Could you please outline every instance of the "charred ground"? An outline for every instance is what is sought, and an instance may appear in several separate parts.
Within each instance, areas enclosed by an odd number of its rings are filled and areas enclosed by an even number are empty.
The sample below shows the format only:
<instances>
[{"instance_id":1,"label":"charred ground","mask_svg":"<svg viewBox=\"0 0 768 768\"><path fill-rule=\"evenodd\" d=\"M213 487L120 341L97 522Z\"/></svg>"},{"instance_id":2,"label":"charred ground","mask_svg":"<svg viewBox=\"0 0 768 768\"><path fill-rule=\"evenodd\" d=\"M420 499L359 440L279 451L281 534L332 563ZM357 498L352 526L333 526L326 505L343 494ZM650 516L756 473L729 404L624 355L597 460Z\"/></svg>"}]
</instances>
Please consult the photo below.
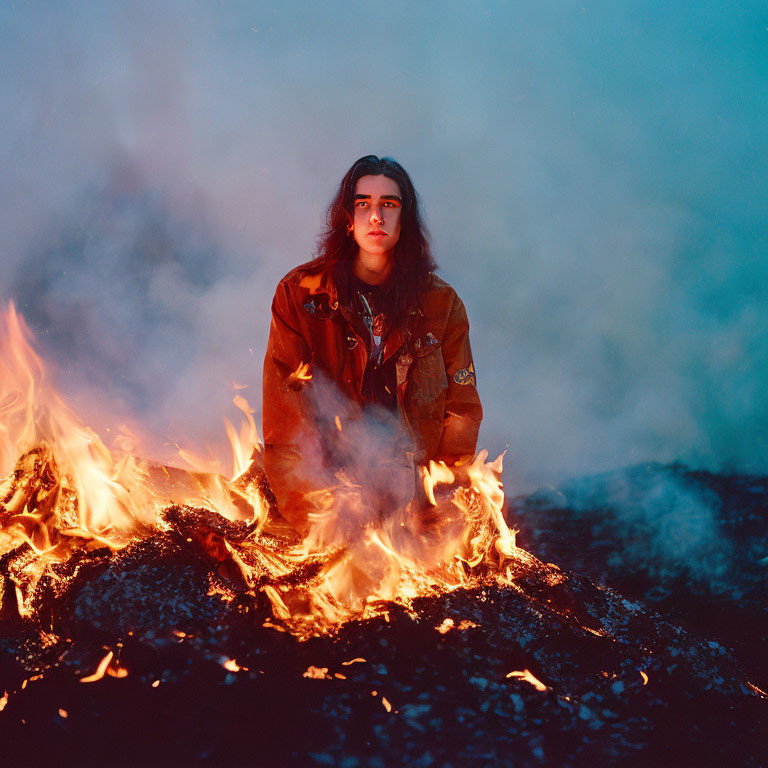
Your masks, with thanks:
<instances>
[{"instance_id":1,"label":"charred ground","mask_svg":"<svg viewBox=\"0 0 768 768\"><path fill-rule=\"evenodd\" d=\"M230 760L249 765L639 765L765 765L765 699L749 686L768 687L764 653L768 623L765 610L768 479L718 476L672 466L644 465L513 500L508 507L509 522L520 529L518 544L536 556L521 560L512 587L500 587L491 577L471 588L417 600L410 610L391 604L387 616L344 625L336 634L299 642L274 619L269 601L246 591L215 545L222 539L235 540L244 533L206 511L176 510L167 515L171 527L115 554L98 548L67 561L65 579L41 585L34 619L19 618L8 573L15 553L5 555L0 647L0 693L9 692L0 725L9 764L218 765ZM682 557L656 539L686 510L710 526L719 550L705 537ZM79 679L92 674L108 651L113 651L112 674L127 669L127 676L83 684ZM685 489L667 512L659 488ZM507 674L529 670L540 685Z\"/></svg>"}]
</instances>

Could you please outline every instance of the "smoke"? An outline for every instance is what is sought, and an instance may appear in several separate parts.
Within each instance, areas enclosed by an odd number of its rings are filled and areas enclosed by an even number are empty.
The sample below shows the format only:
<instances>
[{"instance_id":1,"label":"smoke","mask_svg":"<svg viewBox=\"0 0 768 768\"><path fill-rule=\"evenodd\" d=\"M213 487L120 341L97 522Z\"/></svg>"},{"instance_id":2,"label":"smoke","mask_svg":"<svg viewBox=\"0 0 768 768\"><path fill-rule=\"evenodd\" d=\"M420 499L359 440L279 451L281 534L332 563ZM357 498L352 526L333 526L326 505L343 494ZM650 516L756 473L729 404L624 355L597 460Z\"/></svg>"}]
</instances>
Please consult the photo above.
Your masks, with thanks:
<instances>
[{"instance_id":1,"label":"smoke","mask_svg":"<svg viewBox=\"0 0 768 768\"><path fill-rule=\"evenodd\" d=\"M531 8L505 2L390 4L386 10L338 2L331 8L301 4L124 3L116 1L67 5L23 3L0 10L0 101L2 105L0 218L3 234L1 300L16 299L77 408L98 412L98 420L135 422L162 443L219 444L236 382L257 409L272 290L283 273L311 257L324 209L340 177L355 158L369 152L393 154L410 171L422 199L441 271L468 305L478 381L487 417L479 441L495 455L509 443L507 483L517 491L571 476L647 460L680 461L715 470L768 473L768 380L766 224L765 41L768 16L762 3L672 5L543 3Z\"/></svg>"},{"instance_id":2,"label":"smoke","mask_svg":"<svg viewBox=\"0 0 768 768\"><path fill-rule=\"evenodd\" d=\"M402 513L414 496L413 442L398 416L384 408L376 407L363 410L343 396L334 384L320 374L315 374L309 388L308 396L311 403L320 439L298 439L305 471L315 474L309 485L322 490L311 499L314 508L307 545L318 552L331 546L350 545L365 549L368 545L365 540L370 528Z\"/></svg>"},{"instance_id":3,"label":"smoke","mask_svg":"<svg viewBox=\"0 0 768 768\"><path fill-rule=\"evenodd\" d=\"M678 465L643 464L595 475L570 479L556 489L542 489L529 498L534 507L567 510L568 515L591 523L593 537L618 543L607 564L626 572L630 569L647 573L664 590L682 577L689 583L706 583L715 593L738 592L744 580L739 568L745 554L737 550L723 525L722 502L715 492L687 476Z\"/></svg>"}]
</instances>

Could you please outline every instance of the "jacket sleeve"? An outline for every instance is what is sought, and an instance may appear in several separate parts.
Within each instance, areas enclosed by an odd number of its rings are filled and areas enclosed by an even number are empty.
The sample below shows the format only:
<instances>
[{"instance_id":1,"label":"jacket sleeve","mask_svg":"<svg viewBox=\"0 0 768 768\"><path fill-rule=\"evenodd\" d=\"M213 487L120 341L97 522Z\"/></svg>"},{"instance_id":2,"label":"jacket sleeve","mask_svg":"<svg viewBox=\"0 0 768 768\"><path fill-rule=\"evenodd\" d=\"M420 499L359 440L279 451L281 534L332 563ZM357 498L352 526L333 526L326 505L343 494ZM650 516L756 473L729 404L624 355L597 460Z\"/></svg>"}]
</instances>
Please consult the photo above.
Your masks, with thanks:
<instances>
[{"instance_id":1,"label":"jacket sleeve","mask_svg":"<svg viewBox=\"0 0 768 768\"><path fill-rule=\"evenodd\" d=\"M310 417L307 387L310 382L312 371L312 352L302 332L297 307L287 283L283 282L278 285L272 305L272 317L263 374L263 400L264 466L271 488L277 500L280 513L303 535L309 530L308 514L312 510L305 494L319 486L311 477L312 467L319 468L317 460L319 439Z\"/></svg>"},{"instance_id":2,"label":"jacket sleeve","mask_svg":"<svg viewBox=\"0 0 768 768\"><path fill-rule=\"evenodd\" d=\"M476 383L476 378L469 339L469 323L463 302L455 295L442 340L442 351L448 382L443 427L435 458L450 464L470 462L475 455L478 433L483 413Z\"/></svg>"}]
</instances>

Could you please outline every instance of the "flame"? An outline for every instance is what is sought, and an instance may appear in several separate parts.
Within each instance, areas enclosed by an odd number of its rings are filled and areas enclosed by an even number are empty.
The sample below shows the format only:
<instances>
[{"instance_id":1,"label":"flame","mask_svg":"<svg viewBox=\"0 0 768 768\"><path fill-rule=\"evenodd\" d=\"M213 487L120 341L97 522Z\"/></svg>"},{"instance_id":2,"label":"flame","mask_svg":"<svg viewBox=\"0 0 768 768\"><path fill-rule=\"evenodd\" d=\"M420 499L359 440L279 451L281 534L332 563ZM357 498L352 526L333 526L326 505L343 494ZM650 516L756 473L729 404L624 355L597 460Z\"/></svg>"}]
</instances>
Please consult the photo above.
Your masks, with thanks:
<instances>
[{"instance_id":1,"label":"flame","mask_svg":"<svg viewBox=\"0 0 768 768\"><path fill-rule=\"evenodd\" d=\"M291 384L303 381L308 381L312 380L311 365L310 363L301 362L296 370L291 373L288 380L288 384Z\"/></svg>"},{"instance_id":2,"label":"flame","mask_svg":"<svg viewBox=\"0 0 768 768\"><path fill-rule=\"evenodd\" d=\"M211 508L230 520L247 519L256 523L266 516L266 507L258 487L236 481L249 467L260 446L251 407L240 394L233 399L246 418L239 432L230 423L226 424L233 455L231 478L224 477L222 462L204 462L181 450L180 454L195 468L192 472L139 459L134 450L138 440L125 429L118 430L115 451L110 450L96 433L82 423L53 387L40 356L34 350L30 331L11 302L2 319L6 332L0 336L0 545L0 555L26 547L32 555L25 558L12 578L18 613L23 619L34 615L34 591L43 574L52 575L51 565L67 560L75 551L103 548L115 551L163 526L161 512L173 503Z\"/></svg>"},{"instance_id":3,"label":"flame","mask_svg":"<svg viewBox=\"0 0 768 768\"><path fill-rule=\"evenodd\" d=\"M314 493L312 499L316 511L311 514L311 531L301 544L282 552L285 574L302 563L315 562L321 564L314 577L296 586L283 586L280 591L268 585L261 588L272 604L274 619L302 639L325 632L353 618L388 617L387 604L393 601L408 606L414 598L470 585L490 576L509 584L519 561L532 557L516 546L514 532L509 529L503 517L502 458L487 463L487 452L482 451L470 465L453 469L435 461L420 469L424 494L401 509L388 510L383 517L379 511L380 497L340 472L337 485ZM252 538L245 548L259 546ZM460 629L472 626L468 621Z\"/></svg>"},{"instance_id":4,"label":"flame","mask_svg":"<svg viewBox=\"0 0 768 768\"><path fill-rule=\"evenodd\" d=\"M350 619L388 618L391 601L408 607L415 598L474 585L488 579L511 585L521 565L536 559L516 545L515 533L504 519L503 455L491 462L482 450L471 463L453 467L433 461L415 471L421 482L412 499L398 501L370 485L370 477L357 479L341 470L330 485L308 495L312 507L310 533L298 544L276 536L261 536L271 512L261 478L261 447L252 410L238 385L233 402L244 416L240 427L224 422L232 453L230 461L178 447L178 455L190 469L152 463L138 457L137 439L122 429L112 451L74 413L54 390L24 322L11 305L4 316L7 333L0 341L0 479L0 555L22 548L27 554L15 564L12 574L18 612L23 617L33 616L35 591L43 576L59 579L53 566L79 552L105 548L114 552L169 525L163 513L171 504L213 510L228 520L248 523L248 535L234 541L210 531L197 534L200 544L219 569L224 569L253 596L264 596L273 613L262 625L303 638L332 631ZM85 682L128 675L109 652ZM297 384L311 380L310 364L302 363L290 377ZM230 588L212 583L210 592L229 602L236 596ZM456 627L450 618L437 628L440 632L476 626L465 619ZM329 676L328 671L310 667L304 676ZM241 669L232 658L222 662L230 672ZM341 417L335 417L336 430L342 431ZM182 641L187 635L177 630L174 635ZM404 469L412 479L414 466Z\"/></svg>"}]
</instances>

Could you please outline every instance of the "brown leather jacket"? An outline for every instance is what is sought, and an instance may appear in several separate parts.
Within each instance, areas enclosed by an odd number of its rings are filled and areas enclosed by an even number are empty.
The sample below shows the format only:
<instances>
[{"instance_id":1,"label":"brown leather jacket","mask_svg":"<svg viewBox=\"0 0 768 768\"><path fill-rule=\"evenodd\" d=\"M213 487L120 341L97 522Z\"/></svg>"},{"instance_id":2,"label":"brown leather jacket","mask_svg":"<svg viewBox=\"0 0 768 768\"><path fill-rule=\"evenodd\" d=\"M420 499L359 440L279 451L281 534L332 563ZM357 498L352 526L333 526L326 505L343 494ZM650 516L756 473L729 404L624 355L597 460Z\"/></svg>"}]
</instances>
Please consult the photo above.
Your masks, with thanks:
<instances>
[{"instance_id":1,"label":"brown leather jacket","mask_svg":"<svg viewBox=\"0 0 768 768\"><path fill-rule=\"evenodd\" d=\"M263 375L263 425L266 473L282 514L301 532L308 530L307 515L310 509L304 496L314 485L302 463L310 453L316 462L322 437L314 429L306 395L312 376L321 371L351 402L362 403L361 389L367 360L366 346L349 321L349 309L340 305L334 282L311 262L294 269L278 284L272 305L272 318ZM412 312L405 328L394 328L384 341L383 360L395 356L398 411L415 439L415 462L422 463L432 459L453 463L470 461L475 453L478 431L482 417L469 340L469 326L465 308L453 288L433 274L428 288L421 297L421 310Z\"/></svg>"}]
</instances>

